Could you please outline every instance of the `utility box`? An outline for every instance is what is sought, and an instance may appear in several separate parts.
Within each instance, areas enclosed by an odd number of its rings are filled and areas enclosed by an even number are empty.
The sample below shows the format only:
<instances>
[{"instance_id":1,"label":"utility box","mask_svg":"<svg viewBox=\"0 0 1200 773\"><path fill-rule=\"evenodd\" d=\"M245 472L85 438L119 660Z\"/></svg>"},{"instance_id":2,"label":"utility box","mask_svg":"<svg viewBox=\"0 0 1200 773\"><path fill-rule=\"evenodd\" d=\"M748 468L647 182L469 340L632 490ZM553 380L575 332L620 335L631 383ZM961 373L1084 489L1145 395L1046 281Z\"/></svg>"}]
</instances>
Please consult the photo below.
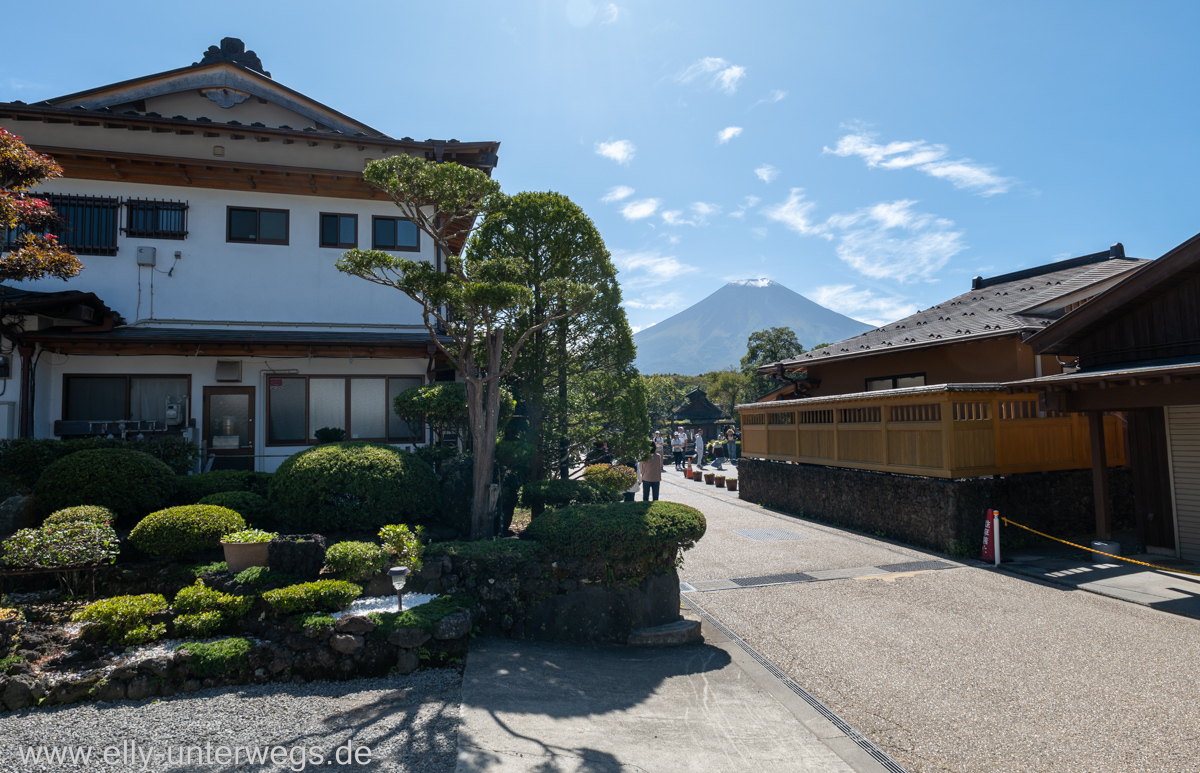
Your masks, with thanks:
<instances>
[{"instance_id":1,"label":"utility box","mask_svg":"<svg viewBox=\"0 0 1200 773\"><path fill-rule=\"evenodd\" d=\"M138 246L136 254L138 266L147 266L152 267L156 266L156 248L151 246Z\"/></svg>"}]
</instances>

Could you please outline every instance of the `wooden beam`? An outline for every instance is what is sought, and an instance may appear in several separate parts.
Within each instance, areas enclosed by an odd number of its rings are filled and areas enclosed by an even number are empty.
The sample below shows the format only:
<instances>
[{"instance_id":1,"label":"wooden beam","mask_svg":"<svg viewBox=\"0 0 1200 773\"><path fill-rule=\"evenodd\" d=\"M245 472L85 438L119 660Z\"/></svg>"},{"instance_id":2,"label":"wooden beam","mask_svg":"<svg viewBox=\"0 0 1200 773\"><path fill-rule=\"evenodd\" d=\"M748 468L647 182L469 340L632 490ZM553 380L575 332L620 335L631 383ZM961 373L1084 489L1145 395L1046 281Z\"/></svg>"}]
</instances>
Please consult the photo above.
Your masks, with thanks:
<instances>
[{"instance_id":1,"label":"wooden beam","mask_svg":"<svg viewBox=\"0 0 1200 773\"><path fill-rule=\"evenodd\" d=\"M1097 540L1106 541L1111 540L1111 512L1104 430L1104 412L1091 410L1088 414L1092 466L1093 488Z\"/></svg>"},{"instance_id":2,"label":"wooden beam","mask_svg":"<svg viewBox=\"0 0 1200 773\"><path fill-rule=\"evenodd\" d=\"M1200 380L1181 381L1173 380L1169 383L1134 386L1111 386L1105 389L1079 389L1065 394L1065 410L1075 412L1131 410L1141 408L1200 404Z\"/></svg>"}]
</instances>

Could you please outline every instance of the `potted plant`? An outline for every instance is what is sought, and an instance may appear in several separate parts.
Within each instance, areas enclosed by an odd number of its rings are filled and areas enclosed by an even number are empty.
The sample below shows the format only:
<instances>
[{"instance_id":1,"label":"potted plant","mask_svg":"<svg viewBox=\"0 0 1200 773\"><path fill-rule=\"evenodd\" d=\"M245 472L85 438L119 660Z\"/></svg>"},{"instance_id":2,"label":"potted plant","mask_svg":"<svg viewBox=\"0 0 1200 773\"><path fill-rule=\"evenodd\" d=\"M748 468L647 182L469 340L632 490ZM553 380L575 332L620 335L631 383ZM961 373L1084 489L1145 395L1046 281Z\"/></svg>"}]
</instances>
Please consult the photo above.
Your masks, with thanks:
<instances>
[{"instance_id":1,"label":"potted plant","mask_svg":"<svg viewBox=\"0 0 1200 773\"><path fill-rule=\"evenodd\" d=\"M235 574L254 566L269 567L269 544L278 534L257 529L248 529L225 535L221 541L228 570Z\"/></svg>"},{"instance_id":2,"label":"potted plant","mask_svg":"<svg viewBox=\"0 0 1200 773\"><path fill-rule=\"evenodd\" d=\"M704 473L704 480L707 485L713 485L715 477L715 473Z\"/></svg>"},{"instance_id":3,"label":"potted plant","mask_svg":"<svg viewBox=\"0 0 1200 773\"><path fill-rule=\"evenodd\" d=\"M722 475L717 475L714 480L714 485L719 488L724 488L726 483L726 476Z\"/></svg>"},{"instance_id":4,"label":"potted plant","mask_svg":"<svg viewBox=\"0 0 1200 773\"><path fill-rule=\"evenodd\" d=\"M726 478L726 489L729 491L737 491L738 480L737 478Z\"/></svg>"}]
</instances>

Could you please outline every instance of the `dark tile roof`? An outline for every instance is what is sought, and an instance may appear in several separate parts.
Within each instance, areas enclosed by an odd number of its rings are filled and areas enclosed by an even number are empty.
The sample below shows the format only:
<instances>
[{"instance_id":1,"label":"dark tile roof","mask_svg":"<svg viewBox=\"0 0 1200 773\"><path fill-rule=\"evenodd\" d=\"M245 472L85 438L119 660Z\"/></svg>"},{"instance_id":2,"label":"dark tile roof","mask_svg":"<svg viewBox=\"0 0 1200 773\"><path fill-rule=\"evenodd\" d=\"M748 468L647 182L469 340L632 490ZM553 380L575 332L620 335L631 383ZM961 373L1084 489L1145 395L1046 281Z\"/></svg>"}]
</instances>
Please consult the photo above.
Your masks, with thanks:
<instances>
[{"instance_id":1,"label":"dark tile roof","mask_svg":"<svg viewBox=\"0 0 1200 773\"><path fill-rule=\"evenodd\" d=\"M714 422L731 420L729 416L720 408L713 404L702 389L695 388L685 395L685 402L673 412L671 420L677 422Z\"/></svg>"},{"instance_id":2,"label":"dark tile roof","mask_svg":"<svg viewBox=\"0 0 1200 773\"><path fill-rule=\"evenodd\" d=\"M1147 264L1146 260L1125 258L1122 251L1112 250L986 279L976 279L971 290L930 308L884 326L781 362L786 367L849 359L959 341L1035 332L1051 324L1056 315L1042 311L1039 307ZM776 362L762 368L759 372L768 372L776 368Z\"/></svg>"},{"instance_id":3,"label":"dark tile roof","mask_svg":"<svg viewBox=\"0 0 1200 773\"><path fill-rule=\"evenodd\" d=\"M320 345L341 344L412 344L429 342L429 334L424 331L312 331L210 328L119 327L107 332L75 335L69 329L48 331L37 335L37 339L49 341L58 338L79 338L83 335L90 341L137 342L171 341L205 343L287 343Z\"/></svg>"}]
</instances>

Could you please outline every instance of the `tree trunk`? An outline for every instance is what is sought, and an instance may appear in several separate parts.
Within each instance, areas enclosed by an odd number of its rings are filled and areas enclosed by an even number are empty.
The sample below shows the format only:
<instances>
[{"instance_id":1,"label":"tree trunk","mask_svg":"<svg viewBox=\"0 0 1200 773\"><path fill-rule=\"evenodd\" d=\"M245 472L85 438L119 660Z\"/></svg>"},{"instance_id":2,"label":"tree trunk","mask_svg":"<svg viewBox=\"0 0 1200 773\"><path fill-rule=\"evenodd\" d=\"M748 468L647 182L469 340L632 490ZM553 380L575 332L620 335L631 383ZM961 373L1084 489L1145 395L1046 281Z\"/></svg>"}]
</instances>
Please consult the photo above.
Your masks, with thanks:
<instances>
[{"instance_id":1,"label":"tree trunk","mask_svg":"<svg viewBox=\"0 0 1200 773\"><path fill-rule=\"evenodd\" d=\"M467 393L472 437L474 448L473 482L474 486L471 513L471 540L487 539L494 536L493 519L494 514L490 495L493 476L495 447L498 430L500 387L497 379L489 379L490 372L467 381ZM491 335L486 343L489 363L500 363L503 350L504 330L500 329Z\"/></svg>"},{"instance_id":2,"label":"tree trunk","mask_svg":"<svg viewBox=\"0 0 1200 773\"><path fill-rule=\"evenodd\" d=\"M569 440L567 436L567 425L568 421L567 410L568 401L567 382L567 320L559 320L555 325L556 340L558 351L558 370L557 379L558 385L559 451L559 475L561 480L568 480L570 471L569 448Z\"/></svg>"},{"instance_id":3,"label":"tree trunk","mask_svg":"<svg viewBox=\"0 0 1200 773\"><path fill-rule=\"evenodd\" d=\"M541 481L545 476L545 457L543 424L545 417L544 398L539 394L535 397L530 397L527 401L526 406L529 434L534 446L534 452L532 457L530 479L534 481Z\"/></svg>"}]
</instances>

